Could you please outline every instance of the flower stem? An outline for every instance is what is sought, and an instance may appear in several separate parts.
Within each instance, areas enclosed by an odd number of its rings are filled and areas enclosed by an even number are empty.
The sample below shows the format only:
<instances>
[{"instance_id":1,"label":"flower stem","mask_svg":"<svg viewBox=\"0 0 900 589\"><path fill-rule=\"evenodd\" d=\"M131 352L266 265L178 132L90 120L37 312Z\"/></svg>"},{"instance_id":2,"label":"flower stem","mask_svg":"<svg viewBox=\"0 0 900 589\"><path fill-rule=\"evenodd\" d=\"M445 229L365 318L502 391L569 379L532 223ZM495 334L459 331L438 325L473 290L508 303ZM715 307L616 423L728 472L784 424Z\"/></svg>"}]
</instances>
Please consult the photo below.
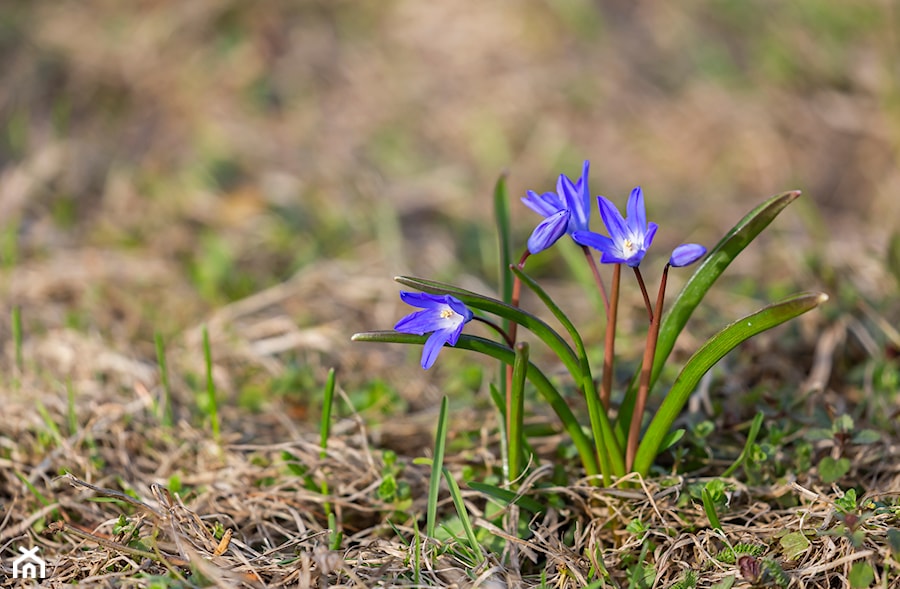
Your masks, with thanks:
<instances>
[{"instance_id":1,"label":"flower stem","mask_svg":"<svg viewBox=\"0 0 900 589\"><path fill-rule=\"evenodd\" d=\"M608 412L610 403L613 373L613 365L615 350L615 336L617 320L617 311L619 298L621 271L621 264L614 265L610 299L607 309L607 320L605 337L603 369L600 394L600 398L604 409Z\"/></svg>"},{"instance_id":2,"label":"flower stem","mask_svg":"<svg viewBox=\"0 0 900 589\"><path fill-rule=\"evenodd\" d=\"M654 317L654 312L651 304L646 286L638 266L633 267L635 275L640 287L649 317L649 320L652 324ZM666 273L668 270L668 265L665 271Z\"/></svg>"},{"instance_id":3,"label":"flower stem","mask_svg":"<svg viewBox=\"0 0 900 589\"><path fill-rule=\"evenodd\" d=\"M505 394L506 412L507 449L514 442L510 436L512 426L513 400L513 386L514 366L508 363L505 368L506 378L506 389ZM513 282L512 293L510 302L511 306L518 308L521 296L521 279L516 275ZM516 341L518 324L510 320L508 335L504 338L509 346L514 349L516 348ZM530 255L530 251L526 248L520 258L517 265L519 269L523 269L526 261Z\"/></svg>"},{"instance_id":4,"label":"flower stem","mask_svg":"<svg viewBox=\"0 0 900 589\"><path fill-rule=\"evenodd\" d=\"M651 323L648 332L639 380L639 386L631 420L626 449L626 472L632 469L637 449L642 420L649 391L650 379L660 328L669 264L665 264L658 292L655 314L651 312Z\"/></svg>"},{"instance_id":5,"label":"flower stem","mask_svg":"<svg viewBox=\"0 0 900 589\"><path fill-rule=\"evenodd\" d=\"M478 321L488 326L498 333L502 337L504 341L510 348L514 348L515 344L513 337L509 334L498 324L486 318L476 315L471 319L474 321Z\"/></svg>"},{"instance_id":6,"label":"flower stem","mask_svg":"<svg viewBox=\"0 0 900 589\"><path fill-rule=\"evenodd\" d=\"M588 247L586 246L581 246L587 261L592 271L595 280L601 293L605 309L607 315L609 315L610 305L609 297L608 297L607 292L595 260Z\"/></svg>"}]
</instances>

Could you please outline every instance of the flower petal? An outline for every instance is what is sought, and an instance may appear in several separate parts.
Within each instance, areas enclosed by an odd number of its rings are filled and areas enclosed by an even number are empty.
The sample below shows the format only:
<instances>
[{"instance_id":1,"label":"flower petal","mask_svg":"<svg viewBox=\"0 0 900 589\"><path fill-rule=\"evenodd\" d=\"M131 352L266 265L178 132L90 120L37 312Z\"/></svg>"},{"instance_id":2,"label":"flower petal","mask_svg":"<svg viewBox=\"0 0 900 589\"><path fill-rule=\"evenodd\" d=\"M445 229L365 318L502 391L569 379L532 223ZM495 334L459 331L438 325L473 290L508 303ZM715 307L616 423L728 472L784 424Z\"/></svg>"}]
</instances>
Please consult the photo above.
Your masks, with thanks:
<instances>
[{"instance_id":1,"label":"flower petal","mask_svg":"<svg viewBox=\"0 0 900 589\"><path fill-rule=\"evenodd\" d=\"M702 245L691 243L678 245L671 254L669 264L674 267L683 267L694 263L704 256L706 252L706 248Z\"/></svg>"},{"instance_id":2,"label":"flower petal","mask_svg":"<svg viewBox=\"0 0 900 589\"><path fill-rule=\"evenodd\" d=\"M609 252L614 254L619 252L614 243L609 237L590 231L577 231L572 236L576 243L591 247L605 253Z\"/></svg>"},{"instance_id":3,"label":"flower petal","mask_svg":"<svg viewBox=\"0 0 900 589\"><path fill-rule=\"evenodd\" d=\"M427 309L415 312L400 319L394 327L394 330L399 332L420 335L433 331L437 328L440 317L439 313L432 309Z\"/></svg>"},{"instance_id":4,"label":"flower petal","mask_svg":"<svg viewBox=\"0 0 900 589\"><path fill-rule=\"evenodd\" d=\"M643 249L645 250L649 248L651 244L658 229L658 224L650 222L643 237Z\"/></svg>"},{"instance_id":5,"label":"flower petal","mask_svg":"<svg viewBox=\"0 0 900 589\"><path fill-rule=\"evenodd\" d=\"M601 217L606 227L610 237L614 241L621 241L629 237L626 231L626 224L621 214L612 202L608 199L602 196L597 196Z\"/></svg>"},{"instance_id":6,"label":"flower petal","mask_svg":"<svg viewBox=\"0 0 900 589\"><path fill-rule=\"evenodd\" d=\"M441 349L451 336L452 332L447 330L438 330L433 333L426 341L423 347L423 351L421 359L421 365L423 369L429 369L435 362Z\"/></svg>"},{"instance_id":7,"label":"flower petal","mask_svg":"<svg viewBox=\"0 0 900 589\"><path fill-rule=\"evenodd\" d=\"M443 295L436 295L406 291L400 291L400 297L402 301L412 306L426 309L438 307L446 303Z\"/></svg>"},{"instance_id":8,"label":"flower petal","mask_svg":"<svg viewBox=\"0 0 900 589\"><path fill-rule=\"evenodd\" d=\"M533 191L528 190L526 197L521 198L523 203L535 212L545 217L550 216L565 208L565 204L561 198L556 194L552 192L544 193L540 195Z\"/></svg>"},{"instance_id":9,"label":"flower petal","mask_svg":"<svg viewBox=\"0 0 900 589\"><path fill-rule=\"evenodd\" d=\"M626 210L627 214L627 225L633 237L637 238L645 233L647 226L646 212L642 190L640 186L633 189L629 197Z\"/></svg>"},{"instance_id":10,"label":"flower petal","mask_svg":"<svg viewBox=\"0 0 900 589\"><path fill-rule=\"evenodd\" d=\"M570 216L570 212L564 209L544 219L534 230L528 240L528 249L531 254L535 254L540 252L554 244L566 232Z\"/></svg>"}]
</instances>

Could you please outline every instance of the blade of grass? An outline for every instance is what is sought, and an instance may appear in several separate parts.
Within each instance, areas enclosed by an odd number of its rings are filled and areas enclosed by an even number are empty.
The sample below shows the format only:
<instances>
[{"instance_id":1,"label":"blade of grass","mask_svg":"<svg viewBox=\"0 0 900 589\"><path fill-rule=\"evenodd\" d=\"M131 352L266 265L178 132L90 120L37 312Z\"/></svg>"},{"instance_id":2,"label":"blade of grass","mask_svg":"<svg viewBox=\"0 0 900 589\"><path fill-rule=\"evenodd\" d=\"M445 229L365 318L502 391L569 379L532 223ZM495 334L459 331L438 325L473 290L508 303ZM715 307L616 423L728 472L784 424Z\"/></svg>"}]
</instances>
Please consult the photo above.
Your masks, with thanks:
<instances>
[{"instance_id":1,"label":"blade of grass","mask_svg":"<svg viewBox=\"0 0 900 589\"><path fill-rule=\"evenodd\" d=\"M508 480L511 484L518 478L524 468L523 435L524 389L529 361L529 345L525 342L518 342L516 345L512 384L512 402L510 406L510 415L508 419L508 440L507 444L509 455L509 469Z\"/></svg>"},{"instance_id":2,"label":"blade of grass","mask_svg":"<svg viewBox=\"0 0 900 589\"><path fill-rule=\"evenodd\" d=\"M445 450L448 418L448 399L445 395L442 399L435 439L435 443L426 509L426 537L435 539L436 517L441 475Z\"/></svg>"},{"instance_id":3,"label":"blade of grass","mask_svg":"<svg viewBox=\"0 0 900 589\"><path fill-rule=\"evenodd\" d=\"M559 358L577 381L581 379L581 367L577 356L567 342L553 329L541 319L516 307L507 304L501 301L444 283L412 277L395 276L395 281L406 286L431 294L449 294L459 299L466 305L492 314L514 322L528 329L543 341Z\"/></svg>"},{"instance_id":4,"label":"blade of grass","mask_svg":"<svg viewBox=\"0 0 900 589\"><path fill-rule=\"evenodd\" d=\"M528 496L520 495L513 491L485 483L474 481L469 481L467 486L499 501L505 505L514 504L534 514L542 514L546 511L546 507Z\"/></svg>"},{"instance_id":5,"label":"blade of grass","mask_svg":"<svg viewBox=\"0 0 900 589\"><path fill-rule=\"evenodd\" d=\"M320 429L320 458L324 459L326 456L328 441L330 434L331 418L335 387L335 369L331 368L328 373L323 395L323 402Z\"/></svg>"},{"instance_id":6,"label":"blade of grass","mask_svg":"<svg viewBox=\"0 0 900 589\"><path fill-rule=\"evenodd\" d=\"M528 379L554 411L576 447L587 474L595 475L600 473L595 450L592 440L582 429L580 424L565 400L538 367L529 362L527 373ZM514 364L514 352L505 346L484 338L462 334L455 347L473 351L498 359L507 364ZM389 331L374 331L354 334L350 340L369 342L414 344L423 345L428 337Z\"/></svg>"},{"instance_id":7,"label":"blade of grass","mask_svg":"<svg viewBox=\"0 0 900 589\"><path fill-rule=\"evenodd\" d=\"M725 477L731 476L740 466L749 454L750 450L755 442L764 420L764 413L760 410L754 418L748 433L746 442L739 456L731 466L723 472L722 476Z\"/></svg>"},{"instance_id":8,"label":"blade of grass","mask_svg":"<svg viewBox=\"0 0 900 589\"><path fill-rule=\"evenodd\" d=\"M13 306L12 311L12 331L15 354L15 366L20 376L24 369L23 352L23 335L21 313L21 308L18 306Z\"/></svg>"},{"instance_id":9,"label":"blade of grass","mask_svg":"<svg viewBox=\"0 0 900 589\"><path fill-rule=\"evenodd\" d=\"M470 519L458 484L450 472L446 467L442 467L442 471L449 488L450 494L465 534L467 540L468 546L472 552L478 555L478 562L483 563L485 559L484 553L476 535Z\"/></svg>"},{"instance_id":10,"label":"blade of grass","mask_svg":"<svg viewBox=\"0 0 900 589\"><path fill-rule=\"evenodd\" d=\"M498 279L502 300L506 305L511 305L513 297L513 280L509 270L511 262L509 200L506 183L506 173L499 177L495 186L493 199L495 222L497 228L498 244L499 275ZM507 371L501 361L499 376L499 385L501 390L507 391ZM503 326L504 331L510 334L511 320L505 319Z\"/></svg>"},{"instance_id":11,"label":"blade of grass","mask_svg":"<svg viewBox=\"0 0 900 589\"><path fill-rule=\"evenodd\" d=\"M772 197L749 212L729 231L709 253L687 282L662 320L649 385L652 389L681 332L692 314L710 288L735 258L776 218L779 213L800 195L800 191L790 191ZM637 374L632 381L621 405L615 425L616 435L620 443L624 442L632 416L638 385Z\"/></svg>"},{"instance_id":12,"label":"blade of grass","mask_svg":"<svg viewBox=\"0 0 900 589\"><path fill-rule=\"evenodd\" d=\"M210 341L207 327L204 325L202 331L202 342L204 355L208 403L207 412L210 418L212 431L214 439L218 444L221 441L220 426L217 403L217 392L213 377L213 367Z\"/></svg>"},{"instance_id":13,"label":"blade of grass","mask_svg":"<svg viewBox=\"0 0 900 589\"><path fill-rule=\"evenodd\" d=\"M722 531L721 523L717 515L715 504L708 489L704 487L701 492L703 507L712 528Z\"/></svg>"},{"instance_id":14,"label":"blade of grass","mask_svg":"<svg viewBox=\"0 0 900 589\"><path fill-rule=\"evenodd\" d=\"M165 427L171 427L174 422L171 391L165 348L165 343L161 333L157 331L154 335L155 351L160 374L160 379L163 395L163 405L161 415L157 416L162 422Z\"/></svg>"},{"instance_id":15,"label":"blade of grass","mask_svg":"<svg viewBox=\"0 0 900 589\"><path fill-rule=\"evenodd\" d=\"M646 476L662 442L668 433L670 428L704 374L726 354L747 339L793 318L814 308L828 299L827 295L820 293L802 293L773 304L730 324L709 340L688 360L647 429L637 451L633 470Z\"/></svg>"}]
</instances>

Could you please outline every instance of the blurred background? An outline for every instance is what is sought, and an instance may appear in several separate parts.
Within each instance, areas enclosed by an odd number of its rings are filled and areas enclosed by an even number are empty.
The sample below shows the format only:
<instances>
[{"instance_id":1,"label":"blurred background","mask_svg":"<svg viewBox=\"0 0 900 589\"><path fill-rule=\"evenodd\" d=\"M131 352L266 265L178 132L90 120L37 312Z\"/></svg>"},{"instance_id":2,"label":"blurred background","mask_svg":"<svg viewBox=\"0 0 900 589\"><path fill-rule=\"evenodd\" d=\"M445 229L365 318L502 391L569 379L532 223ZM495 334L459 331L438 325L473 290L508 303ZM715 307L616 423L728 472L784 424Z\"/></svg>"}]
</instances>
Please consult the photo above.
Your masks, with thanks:
<instances>
[{"instance_id":1,"label":"blurred background","mask_svg":"<svg viewBox=\"0 0 900 589\"><path fill-rule=\"evenodd\" d=\"M491 195L500 172L508 172L516 241L521 247L539 219L517 201L527 190L554 191L559 172L577 177L584 159L591 160L590 190L623 205L632 187L644 187L650 219L661 224L649 266L657 269L675 244L693 240L711 246L746 212L772 194L799 188L804 194L741 259L710 306L728 320L779 293L819 288L850 301L862 295L889 314L896 311L896 286L885 260L890 236L900 215L900 110L898 12L896 2L820 0L743 2L507 1L323 0L248 2L217 0L117 2L6 2L0 9L0 251L3 279L2 340L10 342L10 308L22 309L26 360L87 393L155 381L154 335L166 341L179 374L200 373L199 325L209 325L221 386L252 406L266 390L313 391L328 366L339 366L344 383L386 377L411 400L413 388L436 398L435 377L418 369L418 349L349 343L352 332L390 327L406 312L391 276L412 273L492 293L497 278ZM597 313L550 250L528 264L584 322ZM451 369L465 365L462 355L446 354Z\"/></svg>"}]
</instances>

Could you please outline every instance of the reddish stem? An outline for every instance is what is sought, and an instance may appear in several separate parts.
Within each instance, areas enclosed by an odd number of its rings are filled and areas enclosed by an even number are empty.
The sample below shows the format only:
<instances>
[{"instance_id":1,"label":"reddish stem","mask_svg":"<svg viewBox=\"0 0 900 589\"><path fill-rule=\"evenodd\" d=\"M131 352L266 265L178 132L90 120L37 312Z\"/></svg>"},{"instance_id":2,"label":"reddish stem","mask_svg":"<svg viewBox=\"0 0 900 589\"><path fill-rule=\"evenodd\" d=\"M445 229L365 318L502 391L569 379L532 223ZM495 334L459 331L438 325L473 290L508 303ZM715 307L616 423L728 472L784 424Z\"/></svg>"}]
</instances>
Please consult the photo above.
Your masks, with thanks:
<instances>
[{"instance_id":1,"label":"reddish stem","mask_svg":"<svg viewBox=\"0 0 900 589\"><path fill-rule=\"evenodd\" d=\"M639 381L639 386L636 400L632 415L627 442L626 455L626 471L631 471L637 449L641 425L649 390L650 379L660 328L662 311L664 303L665 293L669 264L665 265L661 280L656 305L656 312L652 314L652 318L647 337Z\"/></svg>"}]
</instances>

